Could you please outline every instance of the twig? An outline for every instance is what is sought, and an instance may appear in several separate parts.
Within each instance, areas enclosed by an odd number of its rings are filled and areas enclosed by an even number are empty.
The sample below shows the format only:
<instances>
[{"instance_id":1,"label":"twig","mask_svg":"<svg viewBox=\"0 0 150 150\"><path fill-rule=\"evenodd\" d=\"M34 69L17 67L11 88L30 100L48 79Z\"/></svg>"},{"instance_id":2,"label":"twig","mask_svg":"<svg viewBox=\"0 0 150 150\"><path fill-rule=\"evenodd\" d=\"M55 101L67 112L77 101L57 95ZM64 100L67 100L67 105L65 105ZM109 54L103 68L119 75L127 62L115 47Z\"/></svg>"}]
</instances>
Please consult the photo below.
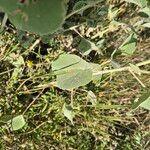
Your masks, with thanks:
<instances>
[{"instance_id":1,"label":"twig","mask_svg":"<svg viewBox=\"0 0 150 150\"><path fill-rule=\"evenodd\" d=\"M130 71L128 70L132 68L129 66L126 67L118 68L117 69L105 70L100 71L93 73L93 75L97 75L111 73L125 71ZM136 64L137 67L138 65L138 67L150 64L150 60L146 60L148 61L141 62ZM144 73L144 72L143 71L143 73Z\"/></svg>"},{"instance_id":2,"label":"twig","mask_svg":"<svg viewBox=\"0 0 150 150\"><path fill-rule=\"evenodd\" d=\"M22 114L24 115L26 112L31 106L40 96L43 92L44 90L43 88L42 90L35 98L34 100L33 98L33 100L24 111Z\"/></svg>"},{"instance_id":3,"label":"twig","mask_svg":"<svg viewBox=\"0 0 150 150\"><path fill-rule=\"evenodd\" d=\"M145 88L146 87L143 83L135 74L130 68L129 71L134 77L142 86L143 87Z\"/></svg>"},{"instance_id":4,"label":"twig","mask_svg":"<svg viewBox=\"0 0 150 150\"><path fill-rule=\"evenodd\" d=\"M43 122L35 128L34 129L29 131L26 133L24 134L29 134L36 131L38 129L42 126L48 122L49 121L44 121L46 122Z\"/></svg>"},{"instance_id":5,"label":"twig","mask_svg":"<svg viewBox=\"0 0 150 150\"><path fill-rule=\"evenodd\" d=\"M28 78L22 82L19 86L16 91L19 91L22 86L29 80L32 79L30 78L32 77Z\"/></svg>"},{"instance_id":6,"label":"twig","mask_svg":"<svg viewBox=\"0 0 150 150\"><path fill-rule=\"evenodd\" d=\"M29 47L29 51L33 50L36 46L37 45L40 43L41 39L41 38L38 39L33 43L34 44Z\"/></svg>"},{"instance_id":7,"label":"twig","mask_svg":"<svg viewBox=\"0 0 150 150\"><path fill-rule=\"evenodd\" d=\"M71 93L71 103L70 104L73 109L73 98L74 92L72 88Z\"/></svg>"},{"instance_id":8,"label":"twig","mask_svg":"<svg viewBox=\"0 0 150 150\"><path fill-rule=\"evenodd\" d=\"M0 75L2 75L10 72L14 70L15 69L11 69L0 73Z\"/></svg>"},{"instance_id":9,"label":"twig","mask_svg":"<svg viewBox=\"0 0 150 150\"><path fill-rule=\"evenodd\" d=\"M40 43L41 39L41 38L37 39L27 50L27 51L23 52L23 54L27 52L28 51L29 53L31 51Z\"/></svg>"}]
</instances>

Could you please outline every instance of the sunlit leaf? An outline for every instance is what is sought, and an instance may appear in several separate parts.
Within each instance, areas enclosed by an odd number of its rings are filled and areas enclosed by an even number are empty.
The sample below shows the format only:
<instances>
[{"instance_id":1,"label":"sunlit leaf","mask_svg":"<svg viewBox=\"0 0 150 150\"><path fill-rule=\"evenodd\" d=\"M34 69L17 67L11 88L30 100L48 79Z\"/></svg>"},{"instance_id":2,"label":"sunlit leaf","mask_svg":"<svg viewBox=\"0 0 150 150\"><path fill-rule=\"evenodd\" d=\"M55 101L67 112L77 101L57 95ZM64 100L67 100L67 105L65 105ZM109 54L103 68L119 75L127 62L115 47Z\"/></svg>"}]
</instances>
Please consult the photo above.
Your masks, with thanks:
<instances>
[{"instance_id":1,"label":"sunlit leaf","mask_svg":"<svg viewBox=\"0 0 150 150\"><path fill-rule=\"evenodd\" d=\"M18 115L20 116L17 116L8 121L8 123L12 124L11 125L11 127L13 131L21 129L26 123L24 118L23 115Z\"/></svg>"},{"instance_id":2,"label":"sunlit leaf","mask_svg":"<svg viewBox=\"0 0 150 150\"><path fill-rule=\"evenodd\" d=\"M137 39L135 35L133 34L131 34L124 42L119 48L121 51L123 55L131 55L135 52L137 44Z\"/></svg>"},{"instance_id":3,"label":"sunlit leaf","mask_svg":"<svg viewBox=\"0 0 150 150\"><path fill-rule=\"evenodd\" d=\"M81 1L83 0L76 2L74 5L73 10L75 11L79 10L84 7L87 3L86 1ZM77 13L82 15L83 13L83 11L80 11Z\"/></svg>"},{"instance_id":4,"label":"sunlit leaf","mask_svg":"<svg viewBox=\"0 0 150 150\"><path fill-rule=\"evenodd\" d=\"M58 73L58 72L66 70L79 69L85 69L89 68L89 64L84 60L78 56L77 55L69 54L63 54L59 56L57 60L55 60L52 64L52 70Z\"/></svg>"},{"instance_id":5,"label":"sunlit leaf","mask_svg":"<svg viewBox=\"0 0 150 150\"><path fill-rule=\"evenodd\" d=\"M56 82L57 82L57 86L60 88L65 90L66 89L72 89L77 88L81 86L83 86L89 83L92 79L92 71L89 69L82 70L80 69L73 69L75 70L70 70L67 72L63 74L57 75Z\"/></svg>"},{"instance_id":6,"label":"sunlit leaf","mask_svg":"<svg viewBox=\"0 0 150 150\"><path fill-rule=\"evenodd\" d=\"M56 76L57 87L61 88L62 89L70 89L77 88L81 86L83 86L87 84L91 81L93 80L100 79L101 77L101 75L95 76L94 73L101 70L100 65L92 63L89 63L84 60L78 56L71 54L63 54L59 56L57 60L55 60L52 64L52 72L53 70Z\"/></svg>"},{"instance_id":7,"label":"sunlit leaf","mask_svg":"<svg viewBox=\"0 0 150 150\"><path fill-rule=\"evenodd\" d=\"M150 17L150 8L146 7L141 9L138 11L141 13L143 13Z\"/></svg>"},{"instance_id":8,"label":"sunlit leaf","mask_svg":"<svg viewBox=\"0 0 150 150\"><path fill-rule=\"evenodd\" d=\"M102 74L97 75L93 74L99 71L101 71L101 66L99 64L91 63L90 62L89 66L91 69L93 73L92 76L92 80L95 81L100 81L102 77Z\"/></svg>"},{"instance_id":9,"label":"sunlit leaf","mask_svg":"<svg viewBox=\"0 0 150 150\"><path fill-rule=\"evenodd\" d=\"M142 107L146 109L150 110L150 92L148 92L144 94L137 100L139 101L137 101L133 104L131 108L133 109L137 109L138 107Z\"/></svg>"},{"instance_id":10,"label":"sunlit leaf","mask_svg":"<svg viewBox=\"0 0 150 150\"><path fill-rule=\"evenodd\" d=\"M137 74L141 75L141 71L139 67L133 64L129 64L132 71Z\"/></svg>"},{"instance_id":11,"label":"sunlit leaf","mask_svg":"<svg viewBox=\"0 0 150 150\"><path fill-rule=\"evenodd\" d=\"M141 26L145 27L150 28L150 23L146 23Z\"/></svg>"}]
</instances>

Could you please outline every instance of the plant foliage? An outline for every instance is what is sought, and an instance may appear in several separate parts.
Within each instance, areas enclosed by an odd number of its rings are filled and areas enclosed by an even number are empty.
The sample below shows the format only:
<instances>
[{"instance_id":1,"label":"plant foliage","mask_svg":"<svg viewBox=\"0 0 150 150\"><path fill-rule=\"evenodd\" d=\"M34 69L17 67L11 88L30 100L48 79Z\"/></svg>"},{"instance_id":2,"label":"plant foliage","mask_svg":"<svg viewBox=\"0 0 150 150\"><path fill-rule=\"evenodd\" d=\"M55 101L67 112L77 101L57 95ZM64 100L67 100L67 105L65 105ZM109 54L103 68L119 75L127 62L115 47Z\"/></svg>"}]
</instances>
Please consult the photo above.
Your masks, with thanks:
<instances>
[{"instance_id":1,"label":"plant foliage","mask_svg":"<svg viewBox=\"0 0 150 150\"><path fill-rule=\"evenodd\" d=\"M54 32L60 28L63 23L65 14L66 12L65 4L65 0L40 0L26 0L22 2L18 0L0 0L0 7L4 12L8 14L8 17L13 24L14 24L17 29L27 31L41 35L49 34Z\"/></svg>"}]
</instances>

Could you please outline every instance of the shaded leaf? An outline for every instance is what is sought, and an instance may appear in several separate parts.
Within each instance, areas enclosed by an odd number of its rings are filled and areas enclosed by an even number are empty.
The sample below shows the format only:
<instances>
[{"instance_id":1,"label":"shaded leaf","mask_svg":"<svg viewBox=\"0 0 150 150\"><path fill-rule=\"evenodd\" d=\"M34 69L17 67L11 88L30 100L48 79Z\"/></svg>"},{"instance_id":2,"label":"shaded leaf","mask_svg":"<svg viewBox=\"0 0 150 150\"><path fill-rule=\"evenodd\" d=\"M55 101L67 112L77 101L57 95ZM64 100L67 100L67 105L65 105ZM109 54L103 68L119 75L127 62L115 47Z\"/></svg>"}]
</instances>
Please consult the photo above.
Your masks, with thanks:
<instances>
[{"instance_id":1,"label":"shaded leaf","mask_svg":"<svg viewBox=\"0 0 150 150\"><path fill-rule=\"evenodd\" d=\"M80 9L86 5L87 5L87 2L85 1L81 1L83 0L76 2L74 5L73 10L76 11ZM82 15L83 13L83 11L80 11L77 13Z\"/></svg>"},{"instance_id":2,"label":"shaded leaf","mask_svg":"<svg viewBox=\"0 0 150 150\"><path fill-rule=\"evenodd\" d=\"M13 115L4 115L6 116L2 116L0 119L0 122L5 123L6 123L13 118Z\"/></svg>"},{"instance_id":3,"label":"shaded leaf","mask_svg":"<svg viewBox=\"0 0 150 150\"><path fill-rule=\"evenodd\" d=\"M92 104L94 107L97 103L97 98L95 94L91 91L88 91L87 98L88 101L92 103Z\"/></svg>"},{"instance_id":4,"label":"shaded leaf","mask_svg":"<svg viewBox=\"0 0 150 150\"><path fill-rule=\"evenodd\" d=\"M73 108L69 105L66 104L66 102L63 106L63 113L66 118L67 116L67 119L69 119L73 125L73 121L74 115Z\"/></svg>"},{"instance_id":5,"label":"shaded leaf","mask_svg":"<svg viewBox=\"0 0 150 150\"><path fill-rule=\"evenodd\" d=\"M99 48L95 45L96 44L84 38L82 38L78 47L81 52L85 55L87 55L93 50L101 54L101 52Z\"/></svg>"},{"instance_id":6,"label":"shaded leaf","mask_svg":"<svg viewBox=\"0 0 150 150\"><path fill-rule=\"evenodd\" d=\"M145 7L147 4L147 0L125 0L126 2L133 3L141 7Z\"/></svg>"},{"instance_id":7,"label":"shaded leaf","mask_svg":"<svg viewBox=\"0 0 150 150\"><path fill-rule=\"evenodd\" d=\"M91 52L92 48L91 50L91 45L90 41L86 40L87 39L82 38L80 42L78 47L81 52L86 55L87 55Z\"/></svg>"}]
</instances>

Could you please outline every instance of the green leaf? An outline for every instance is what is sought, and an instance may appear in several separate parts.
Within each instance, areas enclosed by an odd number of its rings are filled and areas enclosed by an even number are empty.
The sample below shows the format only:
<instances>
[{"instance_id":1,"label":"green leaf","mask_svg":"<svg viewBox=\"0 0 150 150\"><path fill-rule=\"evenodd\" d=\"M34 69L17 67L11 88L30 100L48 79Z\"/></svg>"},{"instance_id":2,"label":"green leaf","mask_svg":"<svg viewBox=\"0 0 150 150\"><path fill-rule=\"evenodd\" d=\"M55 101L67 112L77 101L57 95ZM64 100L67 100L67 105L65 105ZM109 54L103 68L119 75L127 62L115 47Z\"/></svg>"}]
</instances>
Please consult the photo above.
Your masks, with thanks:
<instances>
[{"instance_id":1,"label":"green leaf","mask_svg":"<svg viewBox=\"0 0 150 150\"><path fill-rule=\"evenodd\" d=\"M101 66L99 64L93 63L89 63L89 67L91 68L93 75L92 73L92 80L95 81L100 81L102 77L102 74L96 75L93 74L97 72L100 71L101 71Z\"/></svg>"},{"instance_id":2,"label":"green leaf","mask_svg":"<svg viewBox=\"0 0 150 150\"><path fill-rule=\"evenodd\" d=\"M92 103L92 104L94 107L97 103L97 98L95 94L91 91L88 91L87 98L88 101Z\"/></svg>"},{"instance_id":3,"label":"green leaf","mask_svg":"<svg viewBox=\"0 0 150 150\"><path fill-rule=\"evenodd\" d=\"M97 47L95 43L88 40L84 38L82 38L79 44L78 48L83 54L84 55L88 55L91 51L95 51L100 54L102 54L101 50L100 49L99 47L98 49L98 45Z\"/></svg>"},{"instance_id":4,"label":"green leaf","mask_svg":"<svg viewBox=\"0 0 150 150\"><path fill-rule=\"evenodd\" d=\"M145 27L150 28L150 23L146 23L141 26Z\"/></svg>"},{"instance_id":5,"label":"green leaf","mask_svg":"<svg viewBox=\"0 0 150 150\"><path fill-rule=\"evenodd\" d=\"M120 68L121 67L119 63L113 60L111 60L111 64L113 68Z\"/></svg>"},{"instance_id":6,"label":"green leaf","mask_svg":"<svg viewBox=\"0 0 150 150\"><path fill-rule=\"evenodd\" d=\"M12 53L6 57L5 60L7 60L13 64L11 65L14 65L16 67L20 67L25 65L24 58L20 55L13 53Z\"/></svg>"},{"instance_id":7,"label":"green leaf","mask_svg":"<svg viewBox=\"0 0 150 150\"><path fill-rule=\"evenodd\" d=\"M80 42L78 47L81 52L86 55L87 55L91 52L92 48L91 50L91 45L90 41L86 40L87 39L82 38Z\"/></svg>"},{"instance_id":8,"label":"green leaf","mask_svg":"<svg viewBox=\"0 0 150 150\"><path fill-rule=\"evenodd\" d=\"M146 92L148 93L144 93L138 100L139 101L137 101L133 104L131 108L133 109L137 109L138 107L142 107L146 109L150 110L150 92Z\"/></svg>"},{"instance_id":9,"label":"green leaf","mask_svg":"<svg viewBox=\"0 0 150 150\"><path fill-rule=\"evenodd\" d=\"M134 34L131 34L124 42L119 48L121 51L123 55L131 55L135 52L137 43L137 39Z\"/></svg>"},{"instance_id":10,"label":"green leaf","mask_svg":"<svg viewBox=\"0 0 150 150\"><path fill-rule=\"evenodd\" d=\"M56 72L54 73L59 73L66 70L79 69L88 69L89 67L89 63L88 63L84 60L78 56L71 54L63 54L59 56L57 60L55 60L52 64L52 71Z\"/></svg>"},{"instance_id":11,"label":"green leaf","mask_svg":"<svg viewBox=\"0 0 150 150\"><path fill-rule=\"evenodd\" d=\"M26 123L24 118L23 115L18 115L20 116L17 116L8 121L8 123L11 123L11 126L13 131L21 129Z\"/></svg>"},{"instance_id":12,"label":"green leaf","mask_svg":"<svg viewBox=\"0 0 150 150\"><path fill-rule=\"evenodd\" d=\"M149 98L143 102L143 103L139 106L144 108L150 110L150 95Z\"/></svg>"},{"instance_id":13,"label":"green leaf","mask_svg":"<svg viewBox=\"0 0 150 150\"><path fill-rule=\"evenodd\" d=\"M83 86L87 84L92 80L94 80L97 78L101 78L101 75L97 76L94 76L93 73L97 71L101 70L100 65L92 63L89 63L84 60L78 56L71 54L63 54L59 56L57 60L55 60L52 64L52 72L53 70L56 76L56 78L57 86L62 89L68 89L77 88L81 86Z\"/></svg>"},{"instance_id":14,"label":"green leaf","mask_svg":"<svg viewBox=\"0 0 150 150\"><path fill-rule=\"evenodd\" d=\"M19 2L19 0L0 0L0 6L3 10L5 12L8 14L8 17L13 24L14 24L17 29L34 33L41 35L45 35L48 34L53 33L60 28L61 28L62 23L63 24L66 11L66 6L65 8L66 1L64 0L43 0L45 1L40 0L32 1L26 0L22 2Z\"/></svg>"},{"instance_id":15,"label":"green leaf","mask_svg":"<svg viewBox=\"0 0 150 150\"><path fill-rule=\"evenodd\" d=\"M143 13L150 17L150 8L146 7L141 9L140 8L139 13Z\"/></svg>"},{"instance_id":16,"label":"green leaf","mask_svg":"<svg viewBox=\"0 0 150 150\"><path fill-rule=\"evenodd\" d=\"M70 70L67 72L63 74L57 75L56 79L57 85L60 88L65 90L77 88L81 86L83 86L89 83L92 79L92 71L89 69L82 70L80 69L74 69Z\"/></svg>"},{"instance_id":17,"label":"green leaf","mask_svg":"<svg viewBox=\"0 0 150 150\"><path fill-rule=\"evenodd\" d=\"M147 0L125 0L126 2L133 3L139 6L140 7L145 7L147 4Z\"/></svg>"},{"instance_id":18,"label":"green leaf","mask_svg":"<svg viewBox=\"0 0 150 150\"><path fill-rule=\"evenodd\" d=\"M63 113L66 118L67 116L67 119L69 119L73 125L73 119L75 115L74 116L73 108L69 105L67 105L66 102L63 106Z\"/></svg>"},{"instance_id":19,"label":"green leaf","mask_svg":"<svg viewBox=\"0 0 150 150\"><path fill-rule=\"evenodd\" d=\"M0 118L0 122L5 123L6 123L13 118L13 115L5 115L7 116L3 116Z\"/></svg>"},{"instance_id":20,"label":"green leaf","mask_svg":"<svg viewBox=\"0 0 150 150\"><path fill-rule=\"evenodd\" d=\"M88 4L87 3L86 1L81 1L83 0L76 2L73 7L73 11L75 11L79 10ZM83 11L79 11L78 14L81 14L82 16L84 9Z\"/></svg>"},{"instance_id":21,"label":"green leaf","mask_svg":"<svg viewBox=\"0 0 150 150\"><path fill-rule=\"evenodd\" d=\"M130 65L131 70L135 73L139 75L141 75L141 71L139 67L135 65L130 63L129 65Z\"/></svg>"}]
</instances>

